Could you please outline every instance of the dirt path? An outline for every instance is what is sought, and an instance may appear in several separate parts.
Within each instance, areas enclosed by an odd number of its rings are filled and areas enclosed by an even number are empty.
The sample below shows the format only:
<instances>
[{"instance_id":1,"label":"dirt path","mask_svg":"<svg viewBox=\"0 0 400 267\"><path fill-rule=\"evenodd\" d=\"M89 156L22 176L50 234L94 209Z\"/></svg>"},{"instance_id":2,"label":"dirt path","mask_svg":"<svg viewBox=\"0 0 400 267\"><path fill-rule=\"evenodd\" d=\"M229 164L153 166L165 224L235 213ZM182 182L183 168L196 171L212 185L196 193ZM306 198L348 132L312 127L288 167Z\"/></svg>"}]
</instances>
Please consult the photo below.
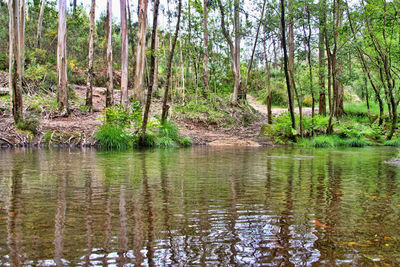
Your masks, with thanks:
<instances>
[{"instance_id":1,"label":"dirt path","mask_svg":"<svg viewBox=\"0 0 400 267\"><path fill-rule=\"evenodd\" d=\"M268 111L267 106L260 103L252 96L248 94L247 99L250 105L256 110L265 116L269 115L268 114ZM272 109L272 116L277 117L275 116L279 116L288 111L288 108L274 107ZM302 110L303 114L307 116L311 116L312 112L312 108L308 107L303 107ZM295 108L295 113L299 115L299 108ZM319 108L315 108L315 112L317 115L318 109Z\"/></svg>"}]
</instances>

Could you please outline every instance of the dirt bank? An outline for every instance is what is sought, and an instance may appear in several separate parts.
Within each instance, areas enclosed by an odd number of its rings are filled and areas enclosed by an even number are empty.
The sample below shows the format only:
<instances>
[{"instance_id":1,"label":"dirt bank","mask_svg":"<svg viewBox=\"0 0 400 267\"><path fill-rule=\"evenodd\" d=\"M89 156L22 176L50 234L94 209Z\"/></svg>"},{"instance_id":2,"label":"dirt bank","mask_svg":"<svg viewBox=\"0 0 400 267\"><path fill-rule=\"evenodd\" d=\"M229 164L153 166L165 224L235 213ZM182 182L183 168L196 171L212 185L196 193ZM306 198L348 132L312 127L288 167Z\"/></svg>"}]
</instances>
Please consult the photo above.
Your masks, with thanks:
<instances>
[{"instance_id":1,"label":"dirt bank","mask_svg":"<svg viewBox=\"0 0 400 267\"><path fill-rule=\"evenodd\" d=\"M85 113L75 106L71 106L71 113L69 117L60 117L48 114L39 118L40 125L37 132L34 136L30 132L17 130L13 123L13 119L11 115L7 110L6 103L0 103L3 107L0 113L0 146L4 147L17 146L63 146L67 147L72 146L96 146L96 141L94 135L99 125L101 125L101 111L105 105L104 101L105 97L105 88L95 88L94 93L94 113ZM250 98L251 105L262 115L262 119L253 123L247 127L240 126L227 129L222 128L217 125L209 125L192 121L184 118L174 118L173 120L178 126L182 135L191 137L194 145L227 146L259 146L272 145L270 141L258 137L262 123L266 122L266 114L261 104L259 104L252 98ZM81 86L72 86L77 98L85 99L85 87ZM159 114L160 110L159 102L154 104L152 111L153 115ZM116 90L114 95L115 99L119 99L121 93Z\"/></svg>"}]
</instances>

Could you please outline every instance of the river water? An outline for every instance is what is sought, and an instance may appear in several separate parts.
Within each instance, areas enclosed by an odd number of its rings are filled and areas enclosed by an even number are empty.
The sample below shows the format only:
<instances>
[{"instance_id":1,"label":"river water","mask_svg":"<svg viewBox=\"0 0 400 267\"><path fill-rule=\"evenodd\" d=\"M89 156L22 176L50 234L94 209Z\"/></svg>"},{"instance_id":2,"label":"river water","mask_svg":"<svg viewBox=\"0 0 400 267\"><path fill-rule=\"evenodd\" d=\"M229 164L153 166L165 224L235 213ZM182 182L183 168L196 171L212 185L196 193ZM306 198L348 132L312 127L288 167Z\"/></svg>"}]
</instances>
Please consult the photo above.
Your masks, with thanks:
<instances>
[{"instance_id":1,"label":"river water","mask_svg":"<svg viewBox=\"0 0 400 267\"><path fill-rule=\"evenodd\" d=\"M384 163L399 154L395 148L332 149L264 148L218 148L197 147L189 149L110 152L91 150L0 150L0 266L19 266L25 265L48 266L109 265L119 266L142 265L220 265L225 266L248 265L279 266L372 266L398 266L400 262L400 213L399 168Z\"/></svg>"}]
</instances>

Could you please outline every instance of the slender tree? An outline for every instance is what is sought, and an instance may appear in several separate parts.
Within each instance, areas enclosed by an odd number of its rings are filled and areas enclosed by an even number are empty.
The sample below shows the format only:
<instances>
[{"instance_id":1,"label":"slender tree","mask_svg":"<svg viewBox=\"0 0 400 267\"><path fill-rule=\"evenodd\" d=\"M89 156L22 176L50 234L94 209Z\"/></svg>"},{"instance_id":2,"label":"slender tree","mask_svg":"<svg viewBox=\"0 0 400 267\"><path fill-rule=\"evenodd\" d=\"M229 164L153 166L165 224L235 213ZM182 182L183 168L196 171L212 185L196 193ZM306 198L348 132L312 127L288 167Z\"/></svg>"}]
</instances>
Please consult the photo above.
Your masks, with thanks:
<instances>
[{"instance_id":1,"label":"slender tree","mask_svg":"<svg viewBox=\"0 0 400 267\"><path fill-rule=\"evenodd\" d=\"M19 69L21 81L22 81L24 75L25 55L25 0L20 0L20 13L19 32L19 61L20 59Z\"/></svg>"},{"instance_id":2,"label":"slender tree","mask_svg":"<svg viewBox=\"0 0 400 267\"><path fill-rule=\"evenodd\" d=\"M288 59L286 42L285 25L285 0L280 0L281 12L281 31L282 35L281 38L283 53L284 59L284 69L286 81L287 89L289 104L289 111L291 119L291 125L293 129L296 129L295 116L294 117L293 101L290 101L291 98L292 100L290 78L288 68Z\"/></svg>"},{"instance_id":3,"label":"slender tree","mask_svg":"<svg viewBox=\"0 0 400 267\"><path fill-rule=\"evenodd\" d=\"M112 0L107 0L107 11L106 28L107 50L107 74L108 78L106 95L106 107L108 107L112 106L114 102L113 91L113 65L112 44Z\"/></svg>"},{"instance_id":4,"label":"slender tree","mask_svg":"<svg viewBox=\"0 0 400 267\"><path fill-rule=\"evenodd\" d=\"M257 46L259 34L263 19L264 15L264 12L266 4L266 0L264 0L260 18L257 29L256 36L253 46L251 57L248 66L247 73L245 82L243 86L243 89L244 99L246 99L247 91L247 87L253 63L255 52Z\"/></svg>"},{"instance_id":5,"label":"slender tree","mask_svg":"<svg viewBox=\"0 0 400 267\"><path fill-rule=\"evenodd\" d=\"M121 100L121 104L124 109L128 108L127 107L128 101L128 41L127 30L126 1L128 0L120 0L121 22Z\"/></svg>"},{"instance_id":6,"label":"slender tree","mask_svg":"<svg viewBox=\"0 0 400 267\"><path fill-rule=\"evenodd\" d=\"M145 64L146 54L145 56L146 40L147 18L148 0L139 0L138 23L137 45L136 62L135 78L134 91L134 97L142 103L144 103L144 78Z\"/></svg>"},{"instance_id":7,"label":"slender tree","mask_svg":"<svg viewBox=\"0 0 400 267\"><path fill-rule=\"evenodd\" d=\"M68 100L67 77L67 67L66 34L67 34L66 29L66 14L67 16L66 7L66 0L59 0L58 5L59 3L58 24L58 35L57 58L58 82L58 108L61 116L68 116Z\"/></svg>"},{"instance_id":8,"label":"slender tree","mask_svg":"<svg viewBox=\"0 0 400 267\"><path fill-rule=\"evenodd\" d=\"M170 83L170 79L172 70L172 62L174 55L175 48L177 41L179 31L180 27L182 8L182 0L179 0L178 5L178 14L176 27L173 41L171 47L168 61L167 72L166 81L166 85L163 98L162 111L161 121L163 122L166 121L167 117L168 117L169 105L167 104L168 100Z\"/></svg>"},{"instance_id":9,"label":"slender tree","mask_svg":"<svg viewBox=\"0 0 400 267\"><path fill-rule=\"evenodd\" d=\"M93 111L93 71L94 49L94 40L95 8L96 2L97 1L93 0L91 2L90 18L90 22L89 43L89 52L88 59L89 57L88 68L87 88L86 97L86 105L89 109L89 113Z\"/></svg>"},{"instance_id":10,"label":"slender tree","mask_svg":"<svg viewBox=\"0 0 400 267\"><path fill-rule=\"evenodd\" d=\"M208 0L203 0L203 47L204 51L203 60L203 96L206 97L209 92L209 80L210 78L208 69L209 59L208 35L208 13L207 6Z\"/></svg>"},{"instance_id":11,"label":"slender tree","mask_svg":"<svg viewBox=\"0 0 400 267\"><path fill-rule=\"evenodd\" d=\"M226 26L225 17L225 12L224 7L221 2L221 0L218 0L218 4L220 9L221 17L221 26L223 34L228 43L230 53L231 61L231 65L234 78L234 88L231 100L232 100L232 103L236 104L238 100L240 89L241 91L241 84L240 59L240 19L239 12L240 4L239 0L234 0L234 24L235 42L233 42L232 38L229 33Z\"/></svg>"},{"instance_id":12,"label":"slender tree","mask_svg":"<svg viewBox=\"0 0 400 267\"><path fill-rule=\"evenodd\" d=\"M153 89L156 85L156 78L155 74L157 70L156 69L156 59L157 57L156 52L157 38L158 24L158 20L159 6L160 2L159 0L155 0L153 5L153 24L151 44L151 48L150 77L152 80L147 90L147 95L145 108L143 116L142 127L141 143L144 144L145 140L146 130L150 109L152 95Z\"/></svg>"},{"instance_id":13,"label":"slender tree","mask_svg":"<svg viewBox=\"0 0 400 267\"><path fill-rule=\"evenodd\" d=\"M326 8L325 10L326 5L325 0L320 0L319 5L319 15L318 20L319 18L318 51L318 64L319 62L318 68L319 90L319 114L324 115L326 114L326 99L325 76L325 62L324 39L324 33L325 35L324 29L326 26Z\"/></svg>"},{"instance_id":14,"label":"slender tree","mask_svg":"<svg viewBox=\"0 0 400 267\"><path fill-rule=\"evenodd\" d=\"M37 30L37 40L36 44L37 48L41 49L41 40L42 26L43 22L44 10L46 6L46 0L42 0L39 16Z\"/></svg>"},{"instance_id":15,"label":"slender tree","mask_svg":"<svg viewBox=\"0 0 400 267\"><path fill-rule=\"evenodd\" d=\"M23 105L22 100L22 89L21 78L20 74L18 70L18 66L21 62L19 58L19 0L9 0L9 91L12 98L12 104L13 106L12 111L15 124L24 119L23 118L22 109Z\"/></svg>"}]
</instances>

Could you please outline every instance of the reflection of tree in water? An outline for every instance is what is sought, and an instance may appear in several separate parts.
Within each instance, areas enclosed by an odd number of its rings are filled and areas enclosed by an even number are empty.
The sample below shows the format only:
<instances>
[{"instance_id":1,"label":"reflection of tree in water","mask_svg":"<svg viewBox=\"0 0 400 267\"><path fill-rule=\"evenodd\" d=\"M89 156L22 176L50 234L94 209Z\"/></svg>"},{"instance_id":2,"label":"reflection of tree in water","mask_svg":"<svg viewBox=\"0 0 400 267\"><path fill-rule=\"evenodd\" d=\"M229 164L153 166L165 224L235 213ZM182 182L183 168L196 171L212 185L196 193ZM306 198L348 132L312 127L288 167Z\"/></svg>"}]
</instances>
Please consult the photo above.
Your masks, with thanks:
<instances>
[{"instance_id":1,"label":"reflection of tree in water","mask_svg":"<svg viewBox=\"0 0 400 267\"><path fill-rule=\"evenodd\" d=\"M63 264L62 257L63 259L64 241L65 218L66 206L66 192L67 180L66 173L62 173L57 175L57 208L55 220L55 229L54 248L55 246L54 253L54 259L57 266L62 266Z\"/></svg>"},{"instance_id":2,"label":"reflection of tree in water","mask_svg":"<svg viewBox=\"0 0 400 267\"><path fill-rule=\"evenodd\" d=\"M105 221L104 225L105 231L105 238L103 247L104 253L104 255L102 259L102 263L103 265L107 265L107 257L111 250L110 248L111 234L112 227L111 220L112 215L111 212L111 197L112 195L110 191L110 187L107 183L104 191L105 209Z\"/></svg>"},{"instance_id":3,"label":"reflection of tree in water","mask_svg":"<svg viewBox=\"0 0 400 267\"><path fill-rule=\"evenodd\" d=\"M9 250L9 260L11 266L22 266L24 263L24 256L22 250L22 237L21 224L22 220L21 217L22 209L21 205L22 187L22 176L23 166L22 161L18 158L19 154L16 153L14 156L13 165L11 173L10 200L9 198L8 208L7 231L7 243Z\"/></svg>"},{"instance_id":4,"label":"reflection of tree in water","mask_svg":"<svg viewBox=\"0 0 400 267\"><path fill-rule=\"evenodd\" d=\"M164 265L171 264L171 262L174 264L179 264L178 259L174 242L173 235L171 229L170 219L171 215L169 209L169 205L170 201L169 196L170 192L169 179L166 166L166 158L164 154L165 153L161 153L160 158L160 174L161 188L162 198L163 226L167 235L168 241L168 246L163 250L164 254L162 260Z\"/></svg>"},{"instance_id":5,"label":"reflection of tree in water","mask_svg":"<svg viewBox=\"0 0 400 267\"><path fill-rule=\"evenodd\" d=\"M333 227L337 227L341 217L341 201L342 191L341 187L342 177L341 179L342 172L342 168L340 160L338 162L332 159L332 154L329 152L327 161L328 160L327 164L328 168L328 175L327 190L325 204L325 218L321 218L328 225ZM335 230L326 229L326 232L324 236L324 246L323 244L325 250L321 259L329 262L332 266L336 264L336 258L340 256L336 254L338 253L337 249L336 249L339 245L339 240Z\"/></svg>"},{"instance_id":6,"label":"reflection of tree in water","mask_svg":"<svg viewBox=\"0 0 400 267\"><path fill-rule=\"evenodd\" d=\"M88 266L90 265L90 255L92 254L93 246L93 242L92 238L93 234L93 230L92 227L93 223L92 208L93 210L92 203L92 197L93 193L92 184L92 179L93 179L91 171L88 171L86 175L85 187L85 191L86 213L86 227L87 249L87 253L85 257L85 261Z\"/></svg>"},{"instance_id":7,"label":"reflection of tree in water","mask_svg":"<svg viewBox=\"0 0 400 267\"><path fill-rule=\"evenodd\" d=\"M147 264L150 266L154 266L154 221L155 217L153 207L153 201L148 182L148 179L146 167L146 154L142 152L142 174L143 196L144 194L143 203L143 212L146 220L147 226L147 242L146 246L147 254Z\"/></svg>"}]
</instances>

